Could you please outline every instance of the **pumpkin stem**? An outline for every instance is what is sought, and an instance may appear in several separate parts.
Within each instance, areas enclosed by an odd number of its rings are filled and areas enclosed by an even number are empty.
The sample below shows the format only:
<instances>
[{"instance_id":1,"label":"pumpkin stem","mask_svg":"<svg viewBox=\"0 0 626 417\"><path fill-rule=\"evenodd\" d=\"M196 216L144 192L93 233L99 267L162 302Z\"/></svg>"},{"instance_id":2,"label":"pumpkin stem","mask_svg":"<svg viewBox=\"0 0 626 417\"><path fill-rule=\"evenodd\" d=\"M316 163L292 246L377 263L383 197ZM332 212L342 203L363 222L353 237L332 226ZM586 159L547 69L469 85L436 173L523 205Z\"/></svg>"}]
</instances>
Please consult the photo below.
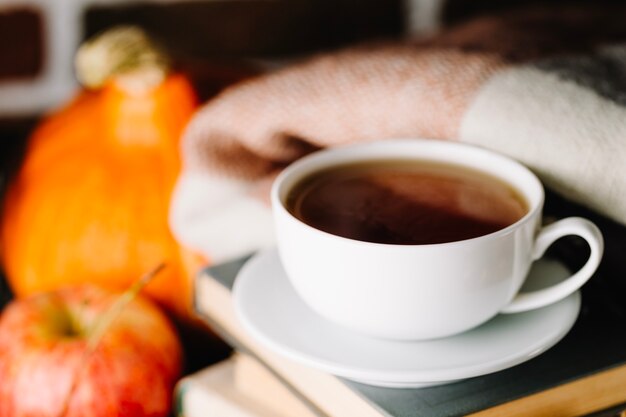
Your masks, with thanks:
<instances>
[{"instance_id":1,"label":"pumpkin stem","mask_svg":"<svg viewBox=\"0 0 626 417\"><path fill-rule=\"evenodd\" d=\"M77 78L87 88L100 88L108 81L113 79L124 88L132 92L141 92L149 90L162 82L169 71L169 62L161 51L143 30L134 26L119 26L106 31L83 43L76 54L75 63Z\"/></svg>"}]
</instances>

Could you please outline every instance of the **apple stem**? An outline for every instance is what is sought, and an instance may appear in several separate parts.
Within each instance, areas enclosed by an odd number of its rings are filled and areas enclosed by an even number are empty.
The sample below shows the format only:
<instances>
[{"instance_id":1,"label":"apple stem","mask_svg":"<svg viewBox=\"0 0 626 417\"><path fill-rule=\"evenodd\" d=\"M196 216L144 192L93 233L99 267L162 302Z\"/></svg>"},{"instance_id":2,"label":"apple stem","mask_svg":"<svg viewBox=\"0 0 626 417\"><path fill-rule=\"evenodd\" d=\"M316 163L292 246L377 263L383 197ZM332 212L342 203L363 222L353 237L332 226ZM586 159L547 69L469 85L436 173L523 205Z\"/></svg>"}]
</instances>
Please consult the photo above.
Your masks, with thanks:
<instances>
[{"instance_id":1,"label":"apple stem","mask_svg":"<svg viewBox=\"0 0 626 417\"><path fill-rule=\"evenodd\" d=\"M124 291L115 302L103 315L97 322L88 337L86 354L89 355L96 349L109 326L119 315L122 311L156 275L157 275L168 266L164 263L162 263L142 276L140 279L135 282L125 291Z\"/></svg>"},{"instance_id":2,"label":"apple stem","mask_svg":"<svg viewBox=\"0 0 626 417\"><path fill-rule=\"evenodd\" d=\"M118 299L110 306L95 324L93 330L87 337L87 348L84 353L82 360L71 386L60 413L58 417L65 417L68 411L71 399L77 387L80 372L86 367L84 366L98 347L108 328L130 302L132 302L145 286L157 275L168 266L163 262L145 274L120 295Z\"/></svg>"}]
</instances>

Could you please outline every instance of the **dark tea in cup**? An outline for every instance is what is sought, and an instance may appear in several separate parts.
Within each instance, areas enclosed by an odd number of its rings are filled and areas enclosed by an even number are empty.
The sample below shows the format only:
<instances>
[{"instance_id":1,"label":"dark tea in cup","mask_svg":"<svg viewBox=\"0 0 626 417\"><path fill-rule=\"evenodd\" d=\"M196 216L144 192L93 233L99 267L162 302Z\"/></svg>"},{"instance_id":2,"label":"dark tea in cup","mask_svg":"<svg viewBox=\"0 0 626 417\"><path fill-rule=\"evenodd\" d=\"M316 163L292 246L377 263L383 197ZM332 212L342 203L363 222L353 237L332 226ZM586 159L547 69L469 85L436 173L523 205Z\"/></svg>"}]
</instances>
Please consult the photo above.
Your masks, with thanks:
<instances>
[{"instance_id":1,"label":"dark tea in cup","mask_svg":"<svg viewBox=\"0 0 626 417\"><path fill-rule=\"evenodd\" d=\"M516 222L528 212L528 204L522 195L511 185L491 175L469 168L447 163L402 159L387 159L363 161L336 166L316 172L299 181L289 192L286 201L286 207L294 216L312 227L335 235L368 242L407 245L444 243L468 239L492 233Z\"/></svg>"}]
</instances>

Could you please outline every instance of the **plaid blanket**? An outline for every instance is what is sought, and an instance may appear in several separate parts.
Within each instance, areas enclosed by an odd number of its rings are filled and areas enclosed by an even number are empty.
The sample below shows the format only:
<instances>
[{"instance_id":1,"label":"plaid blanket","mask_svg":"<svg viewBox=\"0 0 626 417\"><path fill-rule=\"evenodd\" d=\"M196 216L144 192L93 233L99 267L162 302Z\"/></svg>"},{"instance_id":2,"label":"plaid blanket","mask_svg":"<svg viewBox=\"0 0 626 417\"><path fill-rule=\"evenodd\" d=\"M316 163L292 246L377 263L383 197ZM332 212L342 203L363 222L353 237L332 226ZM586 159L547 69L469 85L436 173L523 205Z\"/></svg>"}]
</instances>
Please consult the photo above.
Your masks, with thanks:
<instances>
[{"instance_id":1,"label":"plaid blanket","mask_svg":"<svg viewBox=\"0 0 626 417\"><path fill-rule=\"evenodd\" d=\"M320 148L364 141L403 137L421 137L463 141L505 153L533 169L552 190L626 224L626 44L621 42L626 39L625 8L587 8L538 8L479 18L424 40L360 46L318 56L234 86L206 104L189 124L183 139L183 169L172 199L170 224L177 239L216 262L273 244L272 223L268 197L269 184L280 169L303 155Z\"/></svg>"}]
</instances>

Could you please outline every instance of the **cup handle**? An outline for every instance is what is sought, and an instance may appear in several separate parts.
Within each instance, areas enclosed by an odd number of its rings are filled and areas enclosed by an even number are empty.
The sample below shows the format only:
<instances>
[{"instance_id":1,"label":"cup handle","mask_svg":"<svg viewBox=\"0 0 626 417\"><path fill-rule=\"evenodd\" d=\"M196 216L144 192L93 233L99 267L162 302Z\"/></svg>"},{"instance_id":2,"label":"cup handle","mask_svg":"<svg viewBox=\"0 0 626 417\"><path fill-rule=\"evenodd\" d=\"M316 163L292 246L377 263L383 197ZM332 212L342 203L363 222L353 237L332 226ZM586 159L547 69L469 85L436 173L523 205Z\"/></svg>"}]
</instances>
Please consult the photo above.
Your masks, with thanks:
<instances>
[{"instance_id":1,"label":"cup handle","mask_svg":"<svg viewBox=\"0 0 626 417\"><path fill-rule=\"evenodd\" d=\"M518 294L501 312L506 313L516 313L540 308L558 301L573 293L589 280L597 268L602 257L604 246L602 234L595 224L583 218L571 217L556 222L542 229L536 238L532 256L533 261L542 257L547 248L559 238L569 235L577 235L586 240L590 248L590 254L588 260L582 268L568 278L553 286L536 291Z\"/></svg>"}]
</instances>

